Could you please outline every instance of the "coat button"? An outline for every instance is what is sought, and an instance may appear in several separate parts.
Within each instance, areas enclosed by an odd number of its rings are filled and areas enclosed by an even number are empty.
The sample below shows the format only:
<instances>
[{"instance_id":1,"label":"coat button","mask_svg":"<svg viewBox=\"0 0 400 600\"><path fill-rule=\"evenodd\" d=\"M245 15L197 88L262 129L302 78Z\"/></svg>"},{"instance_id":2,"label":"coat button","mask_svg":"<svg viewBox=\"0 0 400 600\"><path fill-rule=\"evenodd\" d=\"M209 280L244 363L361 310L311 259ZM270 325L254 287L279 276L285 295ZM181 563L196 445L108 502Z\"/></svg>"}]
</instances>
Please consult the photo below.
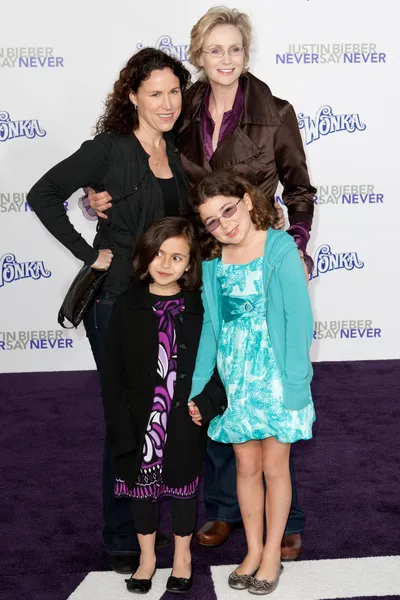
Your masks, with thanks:
<instances>
[{"instance_id":1,"label":"coat button","mask_svg":"<svg viewBox=\"0 0 400 600\"><path fill-rule=\"evenodd\" d=\"M186 378L186 373L183 372L178 374L178 379L182 379L181 380L185 378Z\"/></svg>"},{"instance_id":2,"label":"coat button","mask_svg":"<svg viewBox=\"0 0 400 600\"><path fill-rule=\"evenodd\" d=\"M187 345L185 343L181 343L179 346L179 348L183 350L187 350Z\"/></svg>"},{"instance_id":3,"label":"coat button","mask_svg":"<svg viewBox=\"0 0 400 600\"><path fill-rule=\"evenodd\" d=\"M175 404L175 408L178 408L180 405L180 401L176 401Z\"/></svg>"},{"instance_id":4,"label":"coat button","mask_svg":"<svg viewBox=\"0 0 400 600\"><path fill-rule=\"evenodd\" d=\"M180 323L183 323L184 319L183 315L181 314L177 317Z\"/></svg>"}]
</instances>

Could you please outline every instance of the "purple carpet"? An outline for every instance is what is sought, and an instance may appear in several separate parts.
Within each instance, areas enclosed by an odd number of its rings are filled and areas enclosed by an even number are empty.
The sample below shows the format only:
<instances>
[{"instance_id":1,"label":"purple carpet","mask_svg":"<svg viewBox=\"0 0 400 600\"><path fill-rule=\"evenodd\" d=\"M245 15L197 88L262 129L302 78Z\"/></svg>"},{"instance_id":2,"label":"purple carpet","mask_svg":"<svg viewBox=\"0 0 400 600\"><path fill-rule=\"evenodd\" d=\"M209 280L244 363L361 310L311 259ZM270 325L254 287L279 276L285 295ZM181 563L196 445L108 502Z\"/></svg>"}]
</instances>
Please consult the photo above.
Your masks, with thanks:
<instances>
[{"instance_id":1,"label":"purple carpet","mask_svg":"<svg viewBox=\"0 0 400 600\"><path fill-rule=\"evenodd\" d=\"M0 578L1 597L8 600L65 600L91 570L108 570L108 562L102 546L100 476L103 427L97 375L92 372L0 375L1 416L0 461L2 488L0 512L2 544ZM316 364L313 388L317 417L313 441L296 444L293 448L299 496L307 517L307 526L303 538L303 559L318 559L393 555L400 554L399 523L400 458L399 453L400 391L400 361L378 361ZM197 583L186 600L216 600L209 574L209 565L239 563L245 551L243 530L237 528L225 546L211 550L193 546ZM171 566L172 550L168 548L159 554L159 563L162 568ZM200 499L199 524L204 522L204 510ZM169 515L163 517L162 530L169 527Z\"/></svg>"}]
</instances>

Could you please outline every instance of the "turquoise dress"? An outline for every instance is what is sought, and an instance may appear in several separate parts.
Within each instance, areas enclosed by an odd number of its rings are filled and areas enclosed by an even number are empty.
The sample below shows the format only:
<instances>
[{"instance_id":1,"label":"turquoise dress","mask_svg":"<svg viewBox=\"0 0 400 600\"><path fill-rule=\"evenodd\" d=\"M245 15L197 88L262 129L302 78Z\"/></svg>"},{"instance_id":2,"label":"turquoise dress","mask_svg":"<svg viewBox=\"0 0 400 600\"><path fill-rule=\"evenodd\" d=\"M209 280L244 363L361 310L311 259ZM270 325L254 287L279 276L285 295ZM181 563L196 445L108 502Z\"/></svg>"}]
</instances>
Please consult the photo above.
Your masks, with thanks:
<instances>
[{"instance_id":1,"label":"turquoise dress","mask_svg":"<svg viewBox=\"0 0 400 600\"><path fill-rule=\"evenodd\" d=\"M208 435L216 442L239 444L250 440L258 440L273 437L282 442L291 443L312 437L312 425L315 419L314 406L310 395L310 403L303 409L291 411L286 408L282 399L282 380L277 365L269 335L266 317L267 308L263 282L263 256L245 264L224 264L220 260L217 269L217 276L222 288L222 299L223 323L218 348L217 363L220 376L225 387L229 405L223 415L215 417L209 425Z\"/></svg>"}]
</instances>

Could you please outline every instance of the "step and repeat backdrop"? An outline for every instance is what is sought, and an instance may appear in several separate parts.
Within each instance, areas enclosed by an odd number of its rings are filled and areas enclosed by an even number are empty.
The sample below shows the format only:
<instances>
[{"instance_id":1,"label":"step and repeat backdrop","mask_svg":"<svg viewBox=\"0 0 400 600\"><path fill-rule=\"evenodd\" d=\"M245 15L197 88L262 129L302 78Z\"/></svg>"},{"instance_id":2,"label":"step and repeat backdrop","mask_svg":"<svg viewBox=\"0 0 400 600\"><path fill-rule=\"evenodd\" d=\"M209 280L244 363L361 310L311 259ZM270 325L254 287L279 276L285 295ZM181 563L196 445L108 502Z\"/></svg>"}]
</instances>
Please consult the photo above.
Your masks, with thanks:
<instances>
[{"instance_id":1,"label":"step and repeat backdrop","mask_svg":"<svg viewBox=\"0 0 400 600\"><path fill-rule=\"evenodd\" d=\"M316 263L309 286L314 308L315 332L312 353L313 361L331 361L399 358L399 282L400 170L399 75L400 71L398 21L400 10L394 0L249 0L229 5L249 13L255 30L250 71L269 84L275 95L289 100L295 107L305 147L312 181L318 190L315 199L315 217L309 251ZM134 52L145 46L156 46L186 61L191 27L212 4L202 0L195 2L118 0L112 4L103 0L56 2L23 0L3 5L0 44L0 372L53 371L95 368L83 327L66 331L57 325L57 312L69 285L81 264L48 234L26 202L26 193L41 175L88 139L121 67ZM89 241L93 240L96 222L81 210L79 191L68 200L65 207L77 230Z\"/></svg>"}]
</instances>

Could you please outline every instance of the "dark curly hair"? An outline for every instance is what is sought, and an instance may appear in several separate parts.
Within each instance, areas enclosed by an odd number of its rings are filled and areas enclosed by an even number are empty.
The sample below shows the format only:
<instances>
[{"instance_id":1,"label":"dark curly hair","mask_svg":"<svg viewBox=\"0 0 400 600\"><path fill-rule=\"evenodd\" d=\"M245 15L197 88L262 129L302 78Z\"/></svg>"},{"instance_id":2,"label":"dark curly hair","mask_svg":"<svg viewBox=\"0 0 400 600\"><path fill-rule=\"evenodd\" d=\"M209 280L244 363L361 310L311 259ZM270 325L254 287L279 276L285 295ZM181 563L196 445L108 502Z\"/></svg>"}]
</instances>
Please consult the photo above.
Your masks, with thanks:
<instances>
[{"instance_id":1,"label":"dark curly hair","mask_svg":"<svg viewBox=\"0 0 400 600\"><path fill-rule=\"evenodd\" d=\"M220 242L210 233L205 228L199 216L199 206L207 201L207 199L217 196L223 196L229 198L243 198L246 192L251 197L253 208L250 212L251 219L257 230L266 230L276 224L278 220L278 215L275 206L264 195L259 189L243 177L235 174L231 171L221 171L223 170L210 173L192 189L189 195L189 202L190 208L195 217L199 231L199 235L203 259L208 260L221 256L222 246Z\"/></svg>"},{"instance_id":2,"label":"dark curly hair","mask_svg":"<svg viewBox=\"0 0 400 600\"><path fill-rule=\"evenodd\" d=\"M96 133L115 131L121 134L129 134L138 127L138 116L129 98L131 92L136 93L143 82L150 77L152 71L168 68L174 73L179 80L181 91L184 92L190 84L191 74L180 61L160 50L149 47L141 50L131 57L124 68L120 71L119 78L114 84L113 92L109 94L105 102L105 110L102 116L98 119L95 129Z\"/></svg>"}]
</instances>

